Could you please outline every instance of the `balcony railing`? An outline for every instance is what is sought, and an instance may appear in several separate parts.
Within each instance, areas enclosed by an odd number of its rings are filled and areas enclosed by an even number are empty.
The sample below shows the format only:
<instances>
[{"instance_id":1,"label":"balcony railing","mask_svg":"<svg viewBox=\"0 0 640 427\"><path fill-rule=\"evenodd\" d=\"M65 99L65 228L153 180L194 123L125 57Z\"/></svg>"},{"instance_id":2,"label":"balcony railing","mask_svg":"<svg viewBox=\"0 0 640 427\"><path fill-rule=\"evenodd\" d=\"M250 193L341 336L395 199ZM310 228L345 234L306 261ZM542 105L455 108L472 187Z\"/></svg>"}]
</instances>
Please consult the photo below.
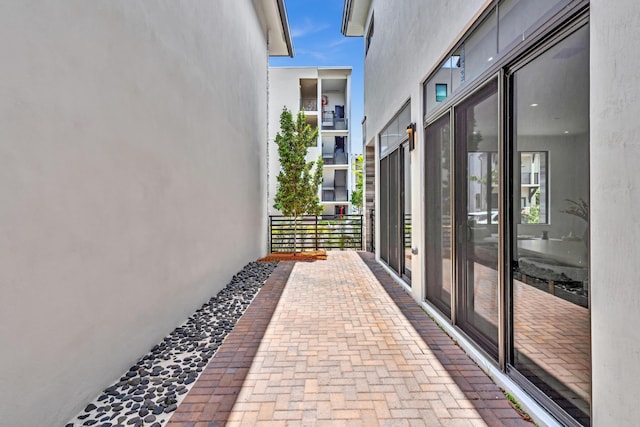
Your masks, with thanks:
<instances>
[{"instance_id":1,"label":"balcony railing","mask_svg":"<svg viewBox=\"0 0 640 427\"><path fill-rule=\"evenodd\" d=\"M331 153L323 153L322 155L323 161L325 165L348 165L348 154L343 152L333 152Z\"/></svg>"},{"instance_id":2,"label":"balcony railing","mask_svg":"<svg viewBox=\"0 0 640 427\"><path fill-rule=\"evenodd\" d=\"M363 219L361 215L337 215L320 217L308 216L300 217L295 222L293 218L281 216L269 216L270 244L270 252L293 252L295 240L297 250L342 249L352 249L361 250L363 241L362 236ZM297 238L295 236L297 229Z\"/></svg>"},{"instance_id":3,"label":"balcony railing","mask_svg":"<svg viewBox=\"0 0 640 427\"><path fill-rule=\"evenodd\" d=\"M348 130L348 121L346 118L337 116L334 111L322 111L322 130Z\"/></svg>"},{"instance_id":4,"label":"balcony railing","mask_svg":"<svg viewBox=\"0 0 640 427\"><path fill-rule=\"evenodd\" d=\"M300 109L304 111L317 111L318 102L317 98L302 98L300 102Z\"/></svg>"},{"instance_id":5,"label":"balcony railing","mask_svg":"<svg viewBox=\"0 0 640 427\"><path fill-rule=\"evenodd\" d=\"M521 173L521 185L532 185L530 184L538 185L539 183L539 173L533 173L527 172L525 173Z\"/></svg>"},{"instance_id":6,"label":"balcony railing","mask_svg":"<svg viewBox=\"0 0 640 427\"><path fill-rule=\"evenodd\" d=\"M322 202L347 202L349 199L349 193L347 189L343 187L338 187L334 188L328 188L330 189L323 188L322 193Z\"/></svg>"}]
</instances>

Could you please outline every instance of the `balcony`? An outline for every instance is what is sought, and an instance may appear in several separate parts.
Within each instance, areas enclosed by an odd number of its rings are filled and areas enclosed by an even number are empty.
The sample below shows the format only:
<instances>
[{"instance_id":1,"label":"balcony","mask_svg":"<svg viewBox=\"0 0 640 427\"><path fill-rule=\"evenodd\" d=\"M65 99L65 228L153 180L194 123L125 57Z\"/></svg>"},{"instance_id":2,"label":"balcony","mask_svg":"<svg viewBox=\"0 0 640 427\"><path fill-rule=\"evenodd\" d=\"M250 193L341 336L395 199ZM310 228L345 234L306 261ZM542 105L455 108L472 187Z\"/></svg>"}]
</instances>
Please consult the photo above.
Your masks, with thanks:
<instances>
[{"instance_id":1,"label":"balcony","mask_svg":"<svg viewBox=\"0 0 640 427\"><path fill-rule=\"evenodd\" d=\"M526 173L521 173L521 185L538 185L540 184L539 179L539 173L535 173L525 172Z\"/></svg>"},{"instance_id":2,"label":"balcony","mask_svg":"<svg viewBox=\"0 0 640 427\"><path fill-rule=\"evenodd\" d=\"M318 99L316 98L301 98L300 103L300 109L301 111L310 112L317 112L318 110Z\"/></svg>"},{"instance_id":3,"label":"balcony","mask_svg":"<svg viewBox=\"0 0 640 427\"><path fill-rule=\"evenodd\" d=\"M349 198L347 187L347 170L326 171L325 169L322 188L322 202L348 202Z\"/></svg>"},{"instance_id":4,"label":"balcony","mask_svg":"<svg viewBox=\"0 0 640 427\"><path fill-rule=\"evenodd\" d=\"M323 136L322 141L322 156L325 166L338 165L348 165L348 155L347 151L348 143L347 137L343 136Z\"/></svg>"},{"instance_id":5,"label":"balcony","mask_svg":"<svg viewBox=\"0 0 640 427\"><path fill-rule=\"evenodd\" d=\"M348 190L344 187L327 187L323 186L322 193L322 202L349 202L349 197Z\"/></svg>"},{"instance_id":6,"label":"balcony","mask_svg":"<svg viewBox=\"0 0 640 427\"><path fill-rule=\"evenodd\" d=\"M323 111L322 114L322 130L348 130L348 120L344 116L344 107L337 105L334 107L342 107L335 110Z\"/></svg>"}]
</instances>

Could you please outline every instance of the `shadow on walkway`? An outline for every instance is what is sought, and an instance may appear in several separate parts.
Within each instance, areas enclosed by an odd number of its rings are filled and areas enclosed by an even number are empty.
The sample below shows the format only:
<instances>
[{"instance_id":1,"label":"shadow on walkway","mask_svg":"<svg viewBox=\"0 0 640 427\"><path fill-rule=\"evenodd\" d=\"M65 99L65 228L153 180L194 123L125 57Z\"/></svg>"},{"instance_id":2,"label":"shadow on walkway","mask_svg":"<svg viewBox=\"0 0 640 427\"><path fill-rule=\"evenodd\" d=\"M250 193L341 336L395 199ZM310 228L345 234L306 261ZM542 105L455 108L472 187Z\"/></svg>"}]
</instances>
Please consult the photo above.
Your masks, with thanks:
<instances>
[{"instance_id":1,"label":"shadow on walkway","mask_svg":"<svg viewBox=\"0 0 640 427\"><path fill-rule=\"evenodd\" d=\"M464 352L423 310L409 294L399 285L395 281L384 268L375 261L374 254L360 251L359 255L375 276L387 293L424 341L446 370L467 399L472 402L476 411L488 425L493 426L507 425L512 426L532 426L531 422L525 420L516 412L500 389Z\"/></svg>"}]
</instances>

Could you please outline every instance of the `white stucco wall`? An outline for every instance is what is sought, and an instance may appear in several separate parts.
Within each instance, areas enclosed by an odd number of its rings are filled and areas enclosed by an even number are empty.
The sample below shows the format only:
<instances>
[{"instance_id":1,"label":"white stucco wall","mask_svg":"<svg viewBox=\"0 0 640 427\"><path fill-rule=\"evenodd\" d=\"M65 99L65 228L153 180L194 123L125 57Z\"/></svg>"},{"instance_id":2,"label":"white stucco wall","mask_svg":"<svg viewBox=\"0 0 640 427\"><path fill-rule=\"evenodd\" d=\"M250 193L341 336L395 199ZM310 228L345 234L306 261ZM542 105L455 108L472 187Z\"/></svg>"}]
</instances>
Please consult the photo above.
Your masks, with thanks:
<instances>
[{"instance_id":1,"label":"white stucco wall","mask_svg":"<svg viewBox=\"0 0 640 427\"><path fill-rule=\"evenodd\" d=\"M400 8L393 2L382 0L373 0L366 28L368 29L372 11L374 15L374 34L365 61L364 81L366 128L366 141L375 140L376 148L376 194L380 194L379 187L379 164L377 136L406 102L411 99L411 122L417 123L416 147L411 156L412 196L412 246L418 248L418 255L412 256L412 295L416 300L423 301L422 272L420 266L424 264L423 223L424 216L421 208L423 189L423 154L422 147L424 136L422 125L422 82L437 65L439 60L451 49L451 45L484 7L486 0L468 0L443 1L405 0ZM376 226L376 248L379 248L379 222ZM376 198L376 209L380 208Z\"/></svg>"},{"instance_id":2,"label":"white stucco wall","mask_svg":"<svg viewBox=\"0 0 640 427\"><path fill-rule=\"evenodd\" d=\"M640 59L628 53L636 51L640 38L640 9L636 0L620 0L613 8L608 1L591 0L590 110L591 133L591 284L593 411L593 426L630 426L638 424L636 407L640 393L640 331L640 292L638 262L640 255L640 228L637 224L640 210L640 178L636 170L640 159L640 128L638 117L640 110L640 86L637 78Z\"/></svg>"},{"instance_id":3,"label":"white stucco wall","mask_svg":"<svg viewBox=\"0 0 640 427\"><path fill-rule=\"evenodd\" d=\"M61 425L225 284L246 263L264 254L266 247L266 147L267 63L266 40L251 1L146 2L123 0L100 1L69 0L64 2L3 1L0 13L0 253L0 427Z\"/></svg>"}]
</instances>

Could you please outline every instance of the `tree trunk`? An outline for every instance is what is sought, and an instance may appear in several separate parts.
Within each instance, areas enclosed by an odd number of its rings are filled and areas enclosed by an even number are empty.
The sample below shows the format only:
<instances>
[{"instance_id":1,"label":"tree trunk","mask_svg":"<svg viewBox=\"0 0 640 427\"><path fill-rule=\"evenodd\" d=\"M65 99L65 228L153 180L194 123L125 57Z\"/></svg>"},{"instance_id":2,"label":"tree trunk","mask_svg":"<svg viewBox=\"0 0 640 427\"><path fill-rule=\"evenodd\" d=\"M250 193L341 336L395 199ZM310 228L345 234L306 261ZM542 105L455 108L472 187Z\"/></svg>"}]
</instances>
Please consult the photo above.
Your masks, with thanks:
<instances>
[{"instance_id":1,"label":"tree trunk","mask_svg":"<svg viewBox=\"0 0 640 427\"><path fill-rule=\"evenodd\" d=\"M294 254L292 255L296 256L297 250L297 216L295 216L294 219Z\"/></svg>"}]
</instances>

